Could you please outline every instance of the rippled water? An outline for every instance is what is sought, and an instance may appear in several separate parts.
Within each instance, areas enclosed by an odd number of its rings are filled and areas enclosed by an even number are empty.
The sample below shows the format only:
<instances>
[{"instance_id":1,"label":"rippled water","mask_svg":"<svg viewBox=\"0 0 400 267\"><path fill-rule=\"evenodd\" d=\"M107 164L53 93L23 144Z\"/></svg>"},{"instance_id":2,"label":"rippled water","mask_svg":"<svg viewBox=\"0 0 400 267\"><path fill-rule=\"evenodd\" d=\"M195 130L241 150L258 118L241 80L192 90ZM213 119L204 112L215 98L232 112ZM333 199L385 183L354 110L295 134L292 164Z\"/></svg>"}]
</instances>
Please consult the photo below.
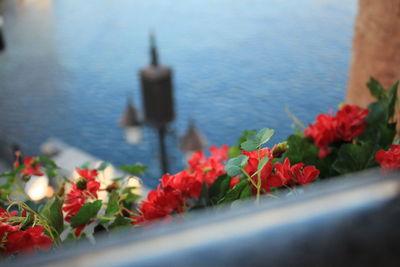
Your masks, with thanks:
<instances>
[{"instance_id":1,"label":"rippled water","mask_svg":"<svg viewBox=\"0 0 400 267\"><path fill-rule=\"evenodd\" d=\"M292 122L285 112L285 104L305 123L311 122L316 114L337 106L343 99L346 84L356 1L318 0L177 0L173 1L91 0L0 0L1 11L5 21L4 29L8 46L6 51L0 54L0 139L7 142L18 142L31 153L38 153L40 144L49 137L55 137L115 164L130 164L140 161L152 167L148 173L145 182L154 186L159 176L157 135L152 129L144 128L144 140L139 146L129 146L124 142L122 130L117 123L125 105L127 95L132 93L136 106L141 107L137 70L148 64L148 29L153 29L156 33L162 63L172 66L174 70L175 99L177 116L168 139L172 172L177 171L183 166L182 156L177 147L178 139L185 131L190 118L194 119L197 126L207 138L209 144L234 144L243 129L269 127L277 130L272 143L280 141L290 134Z\"/></svg>"}]
</instances>

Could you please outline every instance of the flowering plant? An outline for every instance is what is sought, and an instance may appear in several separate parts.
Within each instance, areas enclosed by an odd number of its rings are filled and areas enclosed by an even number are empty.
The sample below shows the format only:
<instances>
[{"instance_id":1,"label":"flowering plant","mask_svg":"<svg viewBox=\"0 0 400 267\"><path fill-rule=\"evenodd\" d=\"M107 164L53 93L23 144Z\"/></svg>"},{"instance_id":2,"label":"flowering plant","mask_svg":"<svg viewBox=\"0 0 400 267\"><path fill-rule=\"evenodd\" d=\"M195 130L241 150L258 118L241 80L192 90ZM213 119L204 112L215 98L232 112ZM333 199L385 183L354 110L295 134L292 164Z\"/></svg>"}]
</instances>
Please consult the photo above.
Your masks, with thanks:
<instances>
[{"instance_id":1,"label":"flowering plant","mask_svg":"<svg viewBox=\"0 0 400 267\"><path fill-rule=\"evenodd\" d=\"M144 200L138 202L140 196L133 190L137 189L128 182L130 178L118 177L106 183L100 179L101 174L108 165L104 163L94 170L84 166L76 169L77 179L71 180L58 173L59 167L52 161L43 157L21 159L18 153L13 170L0 176L4 181L0 187L0 201L4 209L0 207L0 253L7 255L24 254L59 246L62 242L86 237L92 240L94 234L122 227L139 227L152 221L162 219L166 221L173 216L182 216L191 210L225 204L235 206L236 202L250 197L259 203L261 195L277 197L276 192L280 191L280 195L301 193L301 188L319 179L323 179L380 165L386 171L400 169L400 146L395 138L396 134L396 124L394 118L397 96L398 82L386 91L376 80L372 79L368 84L372 95L378 100L365 109L350 105L342 105L336 113L322 114L318 115L316 121L307 128L288 137L286 141L269 147L265 145L274 133L272 129L265 128L258 131L245 131L235 146L211 147L208 157L203 151L195 152L188 161L187 169L175 174L163 174L158 187L150 192ZM57 190L47 195L46 199L39 201L35 199L24 190L24 184L45 175L52 181ZM142 173L147 169L141 165L120 167L135 176Z\"/></svg>"}]
</instances>

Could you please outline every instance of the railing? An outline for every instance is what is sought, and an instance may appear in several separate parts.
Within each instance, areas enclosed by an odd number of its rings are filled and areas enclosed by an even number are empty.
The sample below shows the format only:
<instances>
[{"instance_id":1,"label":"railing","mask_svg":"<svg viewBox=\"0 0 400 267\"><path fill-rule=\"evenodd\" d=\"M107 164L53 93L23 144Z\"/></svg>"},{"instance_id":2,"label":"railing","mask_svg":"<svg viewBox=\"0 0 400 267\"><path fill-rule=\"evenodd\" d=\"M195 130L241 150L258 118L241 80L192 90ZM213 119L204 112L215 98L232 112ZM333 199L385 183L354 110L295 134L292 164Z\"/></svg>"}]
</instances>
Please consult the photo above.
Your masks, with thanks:
<instances>
[{"instance_id":1,"label":"railing","mask_svg":"<svg viewBox=\"0 0 400 267\"><path fill-rule=\"evenodd\" d=\"M400 178L398 174L384 175L376 170L334 179L318 183L305 189L305 194L277 199L264 198L261 204L257 206L251 201L234 208L225 207L198 212L172 221L166 224L147 227L100 238L95 246L84 243L79 246L64 248L54 253L18 260L17 265L71 266L389 266L398 264L400 257L400 202L398 196L400 185Z\"/></svg>"}]
</instances>

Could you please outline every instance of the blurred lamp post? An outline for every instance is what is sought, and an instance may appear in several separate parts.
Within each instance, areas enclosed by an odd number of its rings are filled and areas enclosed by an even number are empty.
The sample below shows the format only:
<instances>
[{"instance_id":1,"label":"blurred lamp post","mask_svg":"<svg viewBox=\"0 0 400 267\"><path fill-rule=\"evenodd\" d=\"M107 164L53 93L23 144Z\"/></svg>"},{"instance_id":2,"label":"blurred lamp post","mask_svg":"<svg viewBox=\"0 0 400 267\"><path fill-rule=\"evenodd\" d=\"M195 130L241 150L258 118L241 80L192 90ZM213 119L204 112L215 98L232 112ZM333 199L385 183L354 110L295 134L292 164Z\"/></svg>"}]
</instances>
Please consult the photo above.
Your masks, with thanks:
<instances>
[{"instance_id":1,"label":"blurred lamp post","mask_svg":"<svg viewBox=\"0 0 400 267\"><path fill-rule=\"evenodd\" d=\"M150 46L151 62L149 66L140 70L139 76L140 75L142 91L142 95L145 112L145 121L157 129L159 138L161 169L163 173L168 173L168 163L165 139L166 128L168 124L173 121L174 117L173 91L172 82L172 70L168 67L159 65L158 58L158 54L156 49L154 36L151 33L150 38Z\"/></svg>"},{"instance_id":2,"label":"blurred lamp post","mask_svg":"<svg viewBox=\"0 0 400 267\"><path fill-rule=\"evenodd\" d=\"M6 46L3 32L3 20L1 16L0 17L0 51L4 50Z\"/></svg>"}]
</instances>

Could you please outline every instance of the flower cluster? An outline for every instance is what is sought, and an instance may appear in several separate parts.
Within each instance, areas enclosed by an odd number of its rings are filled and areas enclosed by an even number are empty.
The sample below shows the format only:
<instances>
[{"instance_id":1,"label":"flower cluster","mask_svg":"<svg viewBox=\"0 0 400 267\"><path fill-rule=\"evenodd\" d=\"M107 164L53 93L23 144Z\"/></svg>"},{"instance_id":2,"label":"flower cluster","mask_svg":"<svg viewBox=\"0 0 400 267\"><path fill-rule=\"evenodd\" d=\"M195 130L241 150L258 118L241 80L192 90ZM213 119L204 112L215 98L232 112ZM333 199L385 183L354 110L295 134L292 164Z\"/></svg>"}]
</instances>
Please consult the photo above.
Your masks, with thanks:
<instances>
[{"instance_id":1,"label":"flower cluster","mask_svg":"<svg viewBox=\"0 0 400 267\"><path fill-rule=\"evenodd\" d=\"M188 161L189 168L174 175L166 174L161 178L161 183L156 190L152 190L148 195L147 200L143 201L140 206L140 214L134 218L136 224L140 224L146 221L150 221L155 219L166 218L175 213L183 213L189 205L188 199L200 197L203 184L210 187L218 177L225 174L223 162L227 160L227 156L228 146L222 146L221 148L213 147L210 148L211 156L206 158L202 151L195 152Z\"/></svg>"},{"instance_id":2,"label":"flower cluster","mask_svg":"<svg viewBox=\"0 0 400 267\"><path fill-rule=\"evenodd\" d=\"M41 176L45 174L41 171L41 167L37 159L33 157L28 157L30 158L25 158L24 163L24 168L25 169L21 170L21 174L25 177L31 176L33 175L37 176ZM17 166L19 164L13 164Z\"/></svg>"},{"instance_id":3,"label":"flower cluster","mask_svg":"<svg viewBox=\"0 0 400 267\"><path fill-rule=\"evenodd\" d=\"M65 221L71 222L72 217L74 217L85 203L90 200L95 200L99 197L97 194L100 188L100 183L96 180L98 173L96 169L91 170L87 169L82 169L76 168L77 172L81 177L75 181L77 182L71 182L71 191L67 195L62 210L66 213L65 217ZM74 235L79 236L85 225L82 225L77 227Z\"/></svg>"},{"instance_id":4,"label":"flower cluster","mask_svg":"<svg viewBox=\"0 0 400 267\"><path fill-rule=\"evenodd\" d=\"M306 166L302 163L298 163L291 166L289 158L285 158L284 163L278 162L273 163L273 154L269 148L264 148L257 151L243 151L242 154L248 156L248 164L244 169L251 178L253 182L252 185L257 184L258 180L258 175L253 175L257 172L260 160L266 157L270 158L260 172L261 184L261 188L266 192L270 192L272 187L281 187L287 185L301 184L302 185L310 183L316 179L320 172L313 166Z\"/></svg>"},{"instance_id":5,"label":"flower cluster","mask_svg":"<svg viewBox=\"0 0 400 267\"><path fill-rule=\"evenodd\" d=\"M26 217L26 212L24 211L21 216L15 217L19 213L16 211L10 212L6 212L4 209L0 208L0 251L6 254L13 254L20 253L25 254L35 252L36 249L49 250L52 246L52 242L51 238L44 234L44 229L42 226L38 226L30 227L25 230L23 229L24 225L22 224L25 222L20 219Z\"/></svg>"},{"instance_id":6,"label":"flower cluster","mask_svg":"<svg viewBox=\"0 0 400 267\"><path fill-rule=\"evenodd\" d=\"M305 137L306 136L312 137L315 144L319 149L318 157L323 158L331 152L329 145L335 142L340 141L350 142L364 132L366 125L365 117L369 114L369 109L361 109L360 107L352 105L344 105L336 114L335 116L323 114L318 115L315 123L310 125L304 132Z\"/></svg>"},{"instance_id":7,"label":"flower cluster","mask_svg":"<svg viewBox=\"0 0 400 267\"><path fill-rule=\"evenodd\" d=\"M375 153L375 158L376 160L381 166L384 170L388 171L400 169L400 145L391 145L388 151L382 150L377 151L376 155Z\"/></svg>"}]
</instances>

